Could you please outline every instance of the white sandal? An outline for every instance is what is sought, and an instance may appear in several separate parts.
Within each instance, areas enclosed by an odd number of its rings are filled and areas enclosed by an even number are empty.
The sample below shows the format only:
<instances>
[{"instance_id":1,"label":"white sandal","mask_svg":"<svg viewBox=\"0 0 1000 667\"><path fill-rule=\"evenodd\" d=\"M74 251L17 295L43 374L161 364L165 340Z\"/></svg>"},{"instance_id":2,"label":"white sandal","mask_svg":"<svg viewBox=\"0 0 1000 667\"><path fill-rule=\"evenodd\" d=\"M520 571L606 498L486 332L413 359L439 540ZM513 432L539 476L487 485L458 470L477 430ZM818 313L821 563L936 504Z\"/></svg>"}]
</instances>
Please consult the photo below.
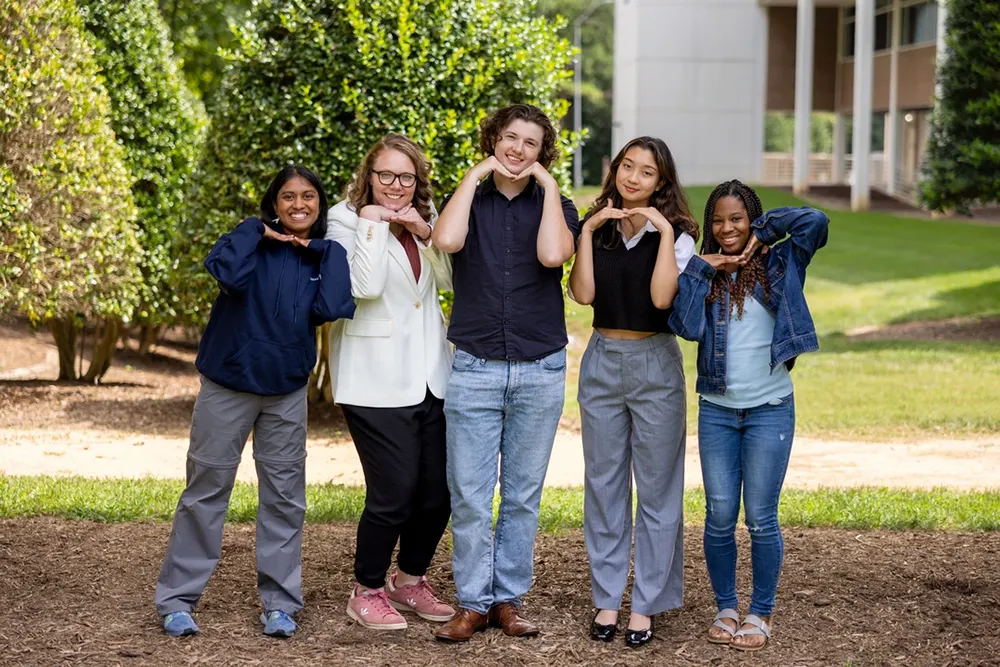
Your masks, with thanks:
<instances>
[{"instance_id":1,"label":"white sandal","mask_svg":"<svg viewBox=\"0 0 1000 667\"><path fill-rule=\"evenodd\" d=\"M716 616L711 627L719 627L729 634L728 638L717 638L709 634L708 641L715 644L729 644L736 632L739 626L739 616L735 609L722 609ZM722 619L730 619L737 623L735 629L724 623Z\"/></svg>"},{"instance_id":2,"label":"white sandal","mask_svg":"<svg viewBox=\"0 0 1000 667\"><path fill-rule=\"evenodd\" d=\"M758 646L744 646L731 642L730 646L735 649L743 651L755 651L760 650L767 646L771 636L771 631L769 626L763 619L756 615L750 614L744 619L743 624L754 626L746 629L741 629L734 634L733 638L745 636L764 636L766 641Z\"/></svg>"}]
</instances>

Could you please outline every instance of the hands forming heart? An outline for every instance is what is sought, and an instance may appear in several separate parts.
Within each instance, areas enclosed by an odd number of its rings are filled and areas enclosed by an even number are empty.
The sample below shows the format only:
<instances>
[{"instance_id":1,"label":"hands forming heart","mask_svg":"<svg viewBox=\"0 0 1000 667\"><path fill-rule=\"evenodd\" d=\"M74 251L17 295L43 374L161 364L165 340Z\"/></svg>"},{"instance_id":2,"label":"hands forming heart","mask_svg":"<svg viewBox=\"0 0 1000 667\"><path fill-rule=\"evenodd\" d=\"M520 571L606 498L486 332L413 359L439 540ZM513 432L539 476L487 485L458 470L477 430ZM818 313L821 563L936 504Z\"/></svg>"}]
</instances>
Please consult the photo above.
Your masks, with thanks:
<instances>
[{"instance_id":1,"label":"hands forming heart","mask_svg":"<svg viewBox=\"0 0 1000 667\"><path fill-rule=\"evenodd\" d=\"M286 242L303 247L309 247L309 243L311 239L304 239L293 235L285 234L281 234L268 225L264 224L265 229L263 235L264 238L268 238L280 242Z\"/></svg>"}]
</instances>

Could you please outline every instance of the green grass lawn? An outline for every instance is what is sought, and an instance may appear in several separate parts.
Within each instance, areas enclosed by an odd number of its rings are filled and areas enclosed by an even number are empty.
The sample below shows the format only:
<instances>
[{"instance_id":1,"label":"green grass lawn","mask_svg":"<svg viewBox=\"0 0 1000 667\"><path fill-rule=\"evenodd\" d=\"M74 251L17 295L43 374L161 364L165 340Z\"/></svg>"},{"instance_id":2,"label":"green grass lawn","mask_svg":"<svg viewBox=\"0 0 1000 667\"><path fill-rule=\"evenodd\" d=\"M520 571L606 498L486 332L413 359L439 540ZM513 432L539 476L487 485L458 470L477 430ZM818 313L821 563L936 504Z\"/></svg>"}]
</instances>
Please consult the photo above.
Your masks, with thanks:
<instances>
[{"instance_id":1,"label":"green grass lawn","mask_svg":"<svg viewBox=\"0 0 1000 667\"><path fill-rule=\"evenodd\" d=\"M831 218L830 241L809 267L806 292L821 341L821 351L801 357L793 373L797 397L797 432L815 436L874 440L943 437L1000 432L1000 345L993 343L953 343L938 341L861 341L844 334L858 327L966 316L1000 316L1000 226L906 218L884 214L827 211ZM578 423L579 411L576 396L579 358L590 334L591 310L570 302L568 309L568 328L574 339L565 412L567 422ZM689 389L689 431L696 431L695 344L682 343ZM762 188L758 191L766 208L803 203L783 192ZM692 188L688 191L696 218L701 219L710 188Z\"/></svg>"},{"instance_id":2,"label":"green grass lawn","mask_svg":"<svg viewBox=\"0 0 1000 667\"><path fill-rule=\"evenodd\" d=\"M912 491L875 488L849 489L785 490L779 507L783 526L836 527L856 529L894 529L1000 531L1000 491L960 492L941 489ZM107 522L170 521L185 483L179 480L129 479L98 480L84 478L12 477L0 476L0 519L46 516ZM365 488L330 484L309 485L307 520L316 523L358 520L364 507ZM547 532L581 528L583 524L583 492L581 488L553 489L544 490L539 521L540 530ZM240 523L253 522L256 517L256 486L240 482L232 493L227 520ZM704 522L705 499L702 489L690 489L685 494L685 516L687 523Z\"/></svg>"}]
</instances>

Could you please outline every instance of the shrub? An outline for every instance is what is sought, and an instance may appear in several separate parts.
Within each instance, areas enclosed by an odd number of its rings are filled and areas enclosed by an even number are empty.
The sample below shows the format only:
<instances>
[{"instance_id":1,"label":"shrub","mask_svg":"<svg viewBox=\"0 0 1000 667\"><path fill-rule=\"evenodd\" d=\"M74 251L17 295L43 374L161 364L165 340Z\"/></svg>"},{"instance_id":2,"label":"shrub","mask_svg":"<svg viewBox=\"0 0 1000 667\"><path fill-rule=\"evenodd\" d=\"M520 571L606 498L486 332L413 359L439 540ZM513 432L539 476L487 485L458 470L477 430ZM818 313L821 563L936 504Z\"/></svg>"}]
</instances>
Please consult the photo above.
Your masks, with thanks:
<instances>
[{"instance_id":1,"label":"shrub","mask_svg":"<svg viewBox=\"0 0 1000 667\"><path fill-rule=\"evenodd\" d=\"M246 24L238 31L238 44L226 56L230 62L213 114L213 130L207 146L204 172L181 258L186 271L187 315L194 324L205 320L218 288L200 266L212 243L244 216L255 212L260 194L273 173L289 162L303 163L318 172L334 201L371 144L386 132L403 132L425 147L434 163L434 179L438 197L453 190L465 170L477 161L477 124L490 110L519 100L539 105L558 123L568 106L558 95L559 85L570 75L571 46L557 35L558 26L535 16L534 0L256 0ZM555 172L566 183L562 162ZM572 137L565 133L561 139L567 148Z\"/></svg>"},{"instance_id":2,"label":"shrub","mask_svg":"<svg viewBox=\"0 0 1000 667\"><path fill-rule=\"evenodd\" d=\"M34 324L47 324L55 336L60 354L60 379L76 379L75 359L77 334L84 323L97 321L100 332L110 335L120 322L131 320L140 293L141 275L136 264L140 254L134 227L135 211L122 147L117 143L109 122L109 102L77 10L71 0L6 0L0 4L0 93L3 99L0 126L0 311L24 313ZM84 379L95 381L105 372L107 360L96 354Z\"/></svg>"},{"instance_id":3,"label":"shrub","mask_svg":"<svg viewBox=\"0 0 1000 667\"><path fill-rule=\"evenodd\" d=\"M948 0L945 38L947 53L938 75L941 91L932 116L931 132L920 190L924 204L931 209L967 211L971 205L1000 201L1000 72L1000 5L994 0Z\"/></svg>"},{"instance_id":4,"label":"shrub","mask_svg":"<svg viewBox=\"0 0 1000 667\"><path fill-rule=\"evenodd\" d=\"M81 14L110 98L112 127L124 149L125 163L131 174L131 190L138 212L138 238L143 250L139 264L143 277L142 302L134 318L150 332L152 325L173 323L177 316L174 306L177 297L173 291L173 248L189 206L188 198L192 173L200 150L205 120L203 108L188 89L178 72L167 30L155 0L78 0Z\"/></svg>"}]
</instances>

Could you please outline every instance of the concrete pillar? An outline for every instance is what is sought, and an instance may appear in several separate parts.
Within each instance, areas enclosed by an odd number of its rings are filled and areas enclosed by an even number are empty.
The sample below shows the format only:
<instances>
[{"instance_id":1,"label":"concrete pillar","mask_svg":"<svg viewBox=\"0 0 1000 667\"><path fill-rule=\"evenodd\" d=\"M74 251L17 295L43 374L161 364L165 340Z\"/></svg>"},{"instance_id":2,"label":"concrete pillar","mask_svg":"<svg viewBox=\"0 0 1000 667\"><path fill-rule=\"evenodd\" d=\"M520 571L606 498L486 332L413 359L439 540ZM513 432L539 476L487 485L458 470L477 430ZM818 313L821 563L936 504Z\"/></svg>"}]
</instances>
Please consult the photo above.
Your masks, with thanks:
<instances>
[{"instance_id":1,"label":"concrete pillar","mask_svg":"<svg viewBox=\"0 0 1000 667\"><path fill-rule=\"evenodd\" d=\"M851 197L851 206L854 211L868 210L870 206L870 161L872 110L873 62L874 42L874 0L856 0L855 33L853 140L852 144L853 164L853 179Z\"/></svg>"},{"instance_id":2,"label":"concrete pillar","mask_svg":"<svg viewBox=\"0 0 1000 667\"><path fill-rule=\"evenodd\" d=\"M901 147L900 140L901 133L900 116L898 105L899 51L901 40L901 27L902 15L901 0L893 0L890 63L890 77L889 108L886 118L884 141L884 178L888 194L895 195L898 189L898 177Z\"/></svg>"},{"instance_id":3,"label":"concrete pillar","mask_svg":"<svg viewBox=\"0 0 1000 667\"><path fill-rule=\"evenodd\" d=\"M795 77L795 111L794 144L793 189L795 194L804 194L808 189L810 140L810 123L812 108L813 78L813 57L815 46L815 13L814 0L799 0L797 6L797 19Z\"/></svg>"},{"instance_id":4,"label":"concrete pillar","mask_svg":"<svg viewBox=\"0 0 1000 667\"><path fill-rule=\"evenodd\" d=\"M833 171L832 176L834 184L842 184L845 180L846 126L846 118L845 114L838 112L835 117L835 122L833 134Z\"/></svg>"}]
</instances>

